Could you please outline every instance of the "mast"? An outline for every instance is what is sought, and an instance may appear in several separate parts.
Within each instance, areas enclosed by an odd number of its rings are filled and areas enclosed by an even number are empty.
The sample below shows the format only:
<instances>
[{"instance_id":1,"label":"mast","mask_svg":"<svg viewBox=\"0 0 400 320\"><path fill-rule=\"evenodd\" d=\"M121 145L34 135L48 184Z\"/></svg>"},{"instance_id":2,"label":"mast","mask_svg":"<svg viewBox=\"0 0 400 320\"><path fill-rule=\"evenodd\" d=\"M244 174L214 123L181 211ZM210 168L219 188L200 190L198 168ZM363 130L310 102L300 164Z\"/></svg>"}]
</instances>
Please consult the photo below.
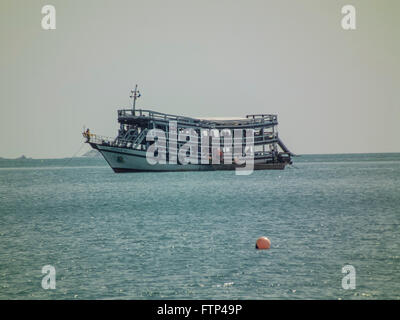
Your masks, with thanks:
<instances>
[{"instance_id":1,"label":"mast","mask_svg":"<svg viewBox=\"0 0 400 320\"><path fill-rule=\"evenodd\" d=\"M135 114L135 109L136 99L140 97L141 95L139 90L137 90L138 85L136 83L135 88L135 90L131 90L131 93L130 98L134 98L133 99L132 107L133 115Z\"/></svg>"}]
</instances>

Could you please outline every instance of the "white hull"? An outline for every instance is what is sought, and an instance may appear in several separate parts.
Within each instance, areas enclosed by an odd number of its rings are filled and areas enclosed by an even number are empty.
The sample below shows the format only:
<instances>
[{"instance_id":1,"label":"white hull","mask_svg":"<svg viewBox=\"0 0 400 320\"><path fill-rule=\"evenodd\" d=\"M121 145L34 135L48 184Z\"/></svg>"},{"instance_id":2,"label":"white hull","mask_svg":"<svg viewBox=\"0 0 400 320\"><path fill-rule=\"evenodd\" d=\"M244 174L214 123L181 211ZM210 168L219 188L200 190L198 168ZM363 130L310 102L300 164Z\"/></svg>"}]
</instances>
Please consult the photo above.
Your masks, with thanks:
<instances>
[{"instance_id":1,"label":"white hull","mask_svg":"<svg viewBox=\"0 0 400 320\"><path fill-rule=\"evenodd\" d=\"M123 148L99 145L91 145L101 153L112 169L116 172L143 171L192 171L215 170L212 165L197 165L189 164L185 165L177 164L157 164L153 165L147 162L146 151Z\"/></svg>"},{"instance_id":2,"label":"white hull","mask_svg":"<svg viewBox=\"0 0 400 320\"><path fill-rule=\"evenodd\" d=\"M235 170L236 165L222 165L200 164L188 164L184 165L178 164L155 164L153 165L148 162L146 156L146 151L115 147L91 143L91 146L99 151L103 156L112 169L116 172L133 172L154 171L158 172L177 171L203 171L226 170ZM275 169L284 169L285 163L264 164L255 162L254 170Z\"/></svg>"}]
</instances>

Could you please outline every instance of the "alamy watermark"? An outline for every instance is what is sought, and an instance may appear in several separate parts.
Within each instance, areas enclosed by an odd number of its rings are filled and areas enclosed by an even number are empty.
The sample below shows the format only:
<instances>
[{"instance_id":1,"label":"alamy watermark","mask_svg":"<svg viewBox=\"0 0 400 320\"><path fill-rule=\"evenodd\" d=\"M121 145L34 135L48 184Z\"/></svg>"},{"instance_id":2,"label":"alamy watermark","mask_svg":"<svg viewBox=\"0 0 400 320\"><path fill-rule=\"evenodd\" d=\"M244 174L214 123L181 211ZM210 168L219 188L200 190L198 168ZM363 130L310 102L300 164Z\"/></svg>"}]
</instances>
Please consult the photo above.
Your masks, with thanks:
<instances>
[{"instance_id":1,"label":"alamy watermark","mask_svg":"<svg viewBox=\"0 0 400 320\"><path fill-rule=\"evenodd\" d=\"M341 21L341 25L344 30L356 30L356 10L354 6L352 5L346 5L342 7L341 12L344 15Z\"/></svg>"},{"instance_id":2,"label":"alamy watermark","mask_svg":"<svg viewBox=\"0 0 400 320\"><path fill-rule=\"evenodd\" d=\"M56 272L55 267L54 267L50 265L44 265L42 269L42 274L46 274L45 275L42 279L41 286L42 284L42 288L46 290L51 289L56 289Z\"/></svg>"},{"instance_id":3,"label":"alamy watermark","mask_svg":"<svg viewBox=\"0 0 400 320\"><path fill-rule=\"evenodd\" d=\"M343 274L347 274L342 278L342 288L346 290L352 289L351 290L357 289L356 288L356 271L354 266L350 265L345 265L344 267L343 265L342 272Z\"/></svg>"},{"instance_id":4,"label":"alamy watermark","mask_svg":"<svg viewBox=\"0 0 400 320\"><path fill-rule=\"evenodd\" d=\"M41 13L45 15L42 17L41 24L43 30L55 30L56 28L56 10L54 6L52 5L46 5L42 7L41 12Z\"/></svg>"},{"instance_id":5,"label":"alamy watermark","mask_svg":"<svg viewBox=\"0 0 400 320\"><path fill-rule=\"evenodd\" d=\"M177 131L177 121L169 121L168 133L161 129L153 129L148 132L146 137L147 141L154 141L154 143L148 147L146 154L147 162L152 165L159 164L167 164L167 154L168 156L168 164L176 164L187 165L191 164L196 165L200 164L204 165L208 164L217 165L235 165L236 175L248 175L252 173L254 168L254 129L224 129L220 130L214 129L200 129L198 133L195 129L189 128ZM224 142L221 147L221 140Z\"/></svg>"}]
</instances>

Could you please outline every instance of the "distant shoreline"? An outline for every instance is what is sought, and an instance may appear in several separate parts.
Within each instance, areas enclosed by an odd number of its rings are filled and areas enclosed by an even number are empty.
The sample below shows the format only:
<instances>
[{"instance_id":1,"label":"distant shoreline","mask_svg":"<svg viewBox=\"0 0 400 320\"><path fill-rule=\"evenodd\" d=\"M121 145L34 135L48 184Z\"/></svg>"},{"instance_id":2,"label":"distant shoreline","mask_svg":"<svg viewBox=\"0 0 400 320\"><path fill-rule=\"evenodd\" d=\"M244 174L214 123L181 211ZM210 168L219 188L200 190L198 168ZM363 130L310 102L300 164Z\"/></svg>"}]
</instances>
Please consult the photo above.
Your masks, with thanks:
<instances>
[{"instance_id":1,"label":"distant shoreline","mask_svg":"<svg viewBox=\"0 0 400 320\"><path fill-rule=\"evenodd\" d=\"M38 158L26 157L25 155L15 158L8 158L0 157L0 161L4 160L11 161L9 160L20 161L43 160L53 160L74 159L78 159L103 158L96 150L91 150L81 156L71 157L49 158ZM400 150L399 152L385 152L363 153L331 153L317 154L319 153L312 154L314 153L297 154L293 159L299 158L303 156L329 156L349 156L353 155L357 156L364 155L393 155L400 154ZM95 151L97 154L90 153L91 151Z\"/></svg>"}]
</instances>

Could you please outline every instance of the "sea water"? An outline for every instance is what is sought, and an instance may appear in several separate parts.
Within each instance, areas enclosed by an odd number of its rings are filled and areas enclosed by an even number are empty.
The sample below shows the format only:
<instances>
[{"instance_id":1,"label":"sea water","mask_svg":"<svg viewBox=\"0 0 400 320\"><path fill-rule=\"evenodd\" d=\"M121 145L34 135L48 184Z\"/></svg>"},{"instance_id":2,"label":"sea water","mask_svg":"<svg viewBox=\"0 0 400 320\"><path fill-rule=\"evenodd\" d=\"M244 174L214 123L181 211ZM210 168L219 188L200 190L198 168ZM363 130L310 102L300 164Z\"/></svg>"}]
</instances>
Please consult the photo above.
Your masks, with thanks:
<instances>
[{"instance_id":1,"label":"sea water","mask_svg":"<svg viewBox=\"0 0 400 320\"><path fill-rule=\"evenodd\" d=\"M0 299L400 299L400 154L360 154L355 155L311 155L294 158L295 165L280 171L256 171L248 176L238 176L232 171L202 172L139 173L115 174L102 159L0 160ZM56 288L44 290L42 268L47 265L54 266ZM344 289L342 268L348 264L354 267L355 289ZM271 250L255 250L255 242L259 236L267 236L271 241Z\"/></svg>"}]
</instances>

